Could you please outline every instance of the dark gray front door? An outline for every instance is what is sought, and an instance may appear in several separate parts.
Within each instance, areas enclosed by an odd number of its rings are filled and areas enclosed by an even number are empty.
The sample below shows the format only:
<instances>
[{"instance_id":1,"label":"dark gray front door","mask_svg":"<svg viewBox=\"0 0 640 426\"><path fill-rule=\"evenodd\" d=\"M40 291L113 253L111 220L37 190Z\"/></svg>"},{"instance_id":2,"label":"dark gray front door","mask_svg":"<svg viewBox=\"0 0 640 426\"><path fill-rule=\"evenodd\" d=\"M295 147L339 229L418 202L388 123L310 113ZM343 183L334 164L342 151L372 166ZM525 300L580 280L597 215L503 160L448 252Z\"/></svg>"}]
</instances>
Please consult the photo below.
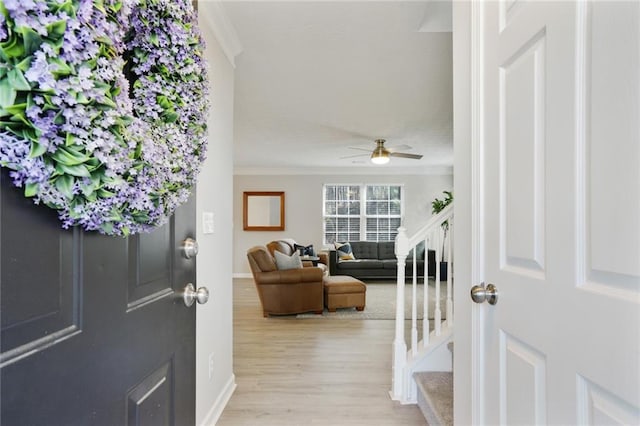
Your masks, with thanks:
<instances>
[{"instance_id":1,"label":"dark gray front door","mask_svg":"<svg viewBox=\"0 0 640 426\"><path fill-rule=\"evenodd\" d=\"M195 421L195 305L187 309L179 295L187 282L195 283L195 259L185 259L179 248L185 237L195 237L195 199L178 210L169 223L151 233L127 238L103 236L78 230L62 230L55 212L24 198L20 190L11 186L7 171L2 169L0 192L0 279L1 339L0 343L1 401L0 421L1 425L193 425Z\"/></svg>"}]
</instances>

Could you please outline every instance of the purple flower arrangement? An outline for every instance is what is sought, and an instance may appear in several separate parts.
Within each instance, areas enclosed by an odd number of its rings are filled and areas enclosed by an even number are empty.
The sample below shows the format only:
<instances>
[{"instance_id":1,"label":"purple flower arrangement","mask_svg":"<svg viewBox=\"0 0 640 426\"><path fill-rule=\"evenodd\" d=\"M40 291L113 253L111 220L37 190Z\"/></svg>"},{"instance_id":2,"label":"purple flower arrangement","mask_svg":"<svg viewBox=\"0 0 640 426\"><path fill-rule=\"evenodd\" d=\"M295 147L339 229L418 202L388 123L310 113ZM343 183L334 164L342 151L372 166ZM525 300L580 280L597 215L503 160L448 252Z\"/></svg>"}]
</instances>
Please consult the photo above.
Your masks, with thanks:
<instances>
[{"instance_id":1,"label":"purple flower arrangement","mask_svg":"<svg viewBox=\"0 0 640 426\"><path fill-rule=\"evenodd\" d=\"M178 206L186 201L195 182L206 153L206 120L208 109L208 84L203 53L204 46L190 0L0 0L0 165L11 170L10 175L15 186L23 188L26 196L57 210L64 228L77 225L109 235L126 235L150 230L165 223Z\"/></svg>"}]
</instances>

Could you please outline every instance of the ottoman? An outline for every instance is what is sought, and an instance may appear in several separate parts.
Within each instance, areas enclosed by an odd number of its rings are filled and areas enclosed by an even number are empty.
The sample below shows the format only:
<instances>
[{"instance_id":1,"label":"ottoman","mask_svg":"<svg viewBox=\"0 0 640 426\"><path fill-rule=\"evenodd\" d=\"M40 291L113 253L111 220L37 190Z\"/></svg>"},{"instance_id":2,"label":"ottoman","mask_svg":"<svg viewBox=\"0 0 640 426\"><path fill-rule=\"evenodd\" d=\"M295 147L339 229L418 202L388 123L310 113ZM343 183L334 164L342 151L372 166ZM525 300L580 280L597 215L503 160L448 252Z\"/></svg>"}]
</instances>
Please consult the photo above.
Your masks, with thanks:
<instances>
[{"instance_id":1,"label":"ottoman","mask_svg":"<svg viewBox=\"0 0 640 426\"><path fill-rule=\"evenodd\" d=\"M329 312L335 312L337 308L355 307L359 311L364 310L365 306L366 285L362 281L350 276L327 276L323 278L324 296L324 304Z\"/></svg>"}]
</instances>

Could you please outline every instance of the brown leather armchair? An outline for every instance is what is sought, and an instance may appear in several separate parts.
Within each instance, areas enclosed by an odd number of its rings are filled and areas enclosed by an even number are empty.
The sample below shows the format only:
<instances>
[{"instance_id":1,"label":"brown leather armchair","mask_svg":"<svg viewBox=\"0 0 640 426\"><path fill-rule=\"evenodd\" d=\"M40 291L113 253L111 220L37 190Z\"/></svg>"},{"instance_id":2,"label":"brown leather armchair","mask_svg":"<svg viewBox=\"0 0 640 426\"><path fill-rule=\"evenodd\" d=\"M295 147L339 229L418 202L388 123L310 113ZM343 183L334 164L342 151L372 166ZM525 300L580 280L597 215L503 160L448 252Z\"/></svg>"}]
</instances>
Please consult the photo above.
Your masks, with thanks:
<instances>
[{"instance_id":1,"label":"brown leather armchair","mask_svg":"<svg viewBox=\"0 0 640 426\"><path fill-rule=\"evenodd\" d=\"M256 287L262 306L264 316L275 315L294 314L308 312L313 312L319 314L323 313L323 271L317 267L305 267L298 269L278 270L274 259L265 246L257 246L251 248L246 252Z\"/></svg>"}]
</instances>

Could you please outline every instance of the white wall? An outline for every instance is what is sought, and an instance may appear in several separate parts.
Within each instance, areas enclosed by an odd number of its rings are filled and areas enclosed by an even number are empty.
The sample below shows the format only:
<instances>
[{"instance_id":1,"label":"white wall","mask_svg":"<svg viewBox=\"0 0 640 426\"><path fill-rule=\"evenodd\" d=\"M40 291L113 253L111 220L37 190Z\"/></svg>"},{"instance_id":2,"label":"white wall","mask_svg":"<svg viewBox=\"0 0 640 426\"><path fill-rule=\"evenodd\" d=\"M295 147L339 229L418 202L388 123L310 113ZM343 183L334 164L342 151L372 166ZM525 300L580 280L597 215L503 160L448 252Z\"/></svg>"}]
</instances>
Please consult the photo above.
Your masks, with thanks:
<instances>
[{"instance_id":1,"label":"white wall","mask_svg":"<svg viewBox=\"0 0 640 426\"><path fill-rule=\"evenodd\" d=\"M207 43L206 56L209 66L211 111L208 123L209 135L208 156L199 178L197 190L197 238L200 249L197 259L197 286L207 286L210 291L210 299L206 305L197 305L196 342L196 424L214 425L236 386L233 373L232 292L232 273L229 250L232 245L232 194L234 69L214 35L209 18L212 11L207 9L211 4L200 3L200 27ZM214 213L214 223L215 229L213 234L203 234L201 214L206 211ZM209 378L209 357L213 353L213 375Z\"/></svg>"},{"instance_id":2,"label":"white wall","mask_svg":"<svg viewBox=\"0 0 640 426\"><path fill-rule=\"evenodd\" d=\"M250 271L246 256L247 249L256 245L264 245L272 240L283 238L292 238L304 245L313 244L316 249L322 248L322 186L327 183L341 184L354 183L376 183L403 184L405 192L405 226L409 233L418 229L431 215L431 201L435 198L443 198L442 190L451 190L453 186L453 175L358 175L329 175L234 175L233 201L234 219L233 237L234 245L233 272L235 276L250 276ZM242 195L244 191L285 191L285 231L242 231Z\"/></svg>"}]
</instances>

